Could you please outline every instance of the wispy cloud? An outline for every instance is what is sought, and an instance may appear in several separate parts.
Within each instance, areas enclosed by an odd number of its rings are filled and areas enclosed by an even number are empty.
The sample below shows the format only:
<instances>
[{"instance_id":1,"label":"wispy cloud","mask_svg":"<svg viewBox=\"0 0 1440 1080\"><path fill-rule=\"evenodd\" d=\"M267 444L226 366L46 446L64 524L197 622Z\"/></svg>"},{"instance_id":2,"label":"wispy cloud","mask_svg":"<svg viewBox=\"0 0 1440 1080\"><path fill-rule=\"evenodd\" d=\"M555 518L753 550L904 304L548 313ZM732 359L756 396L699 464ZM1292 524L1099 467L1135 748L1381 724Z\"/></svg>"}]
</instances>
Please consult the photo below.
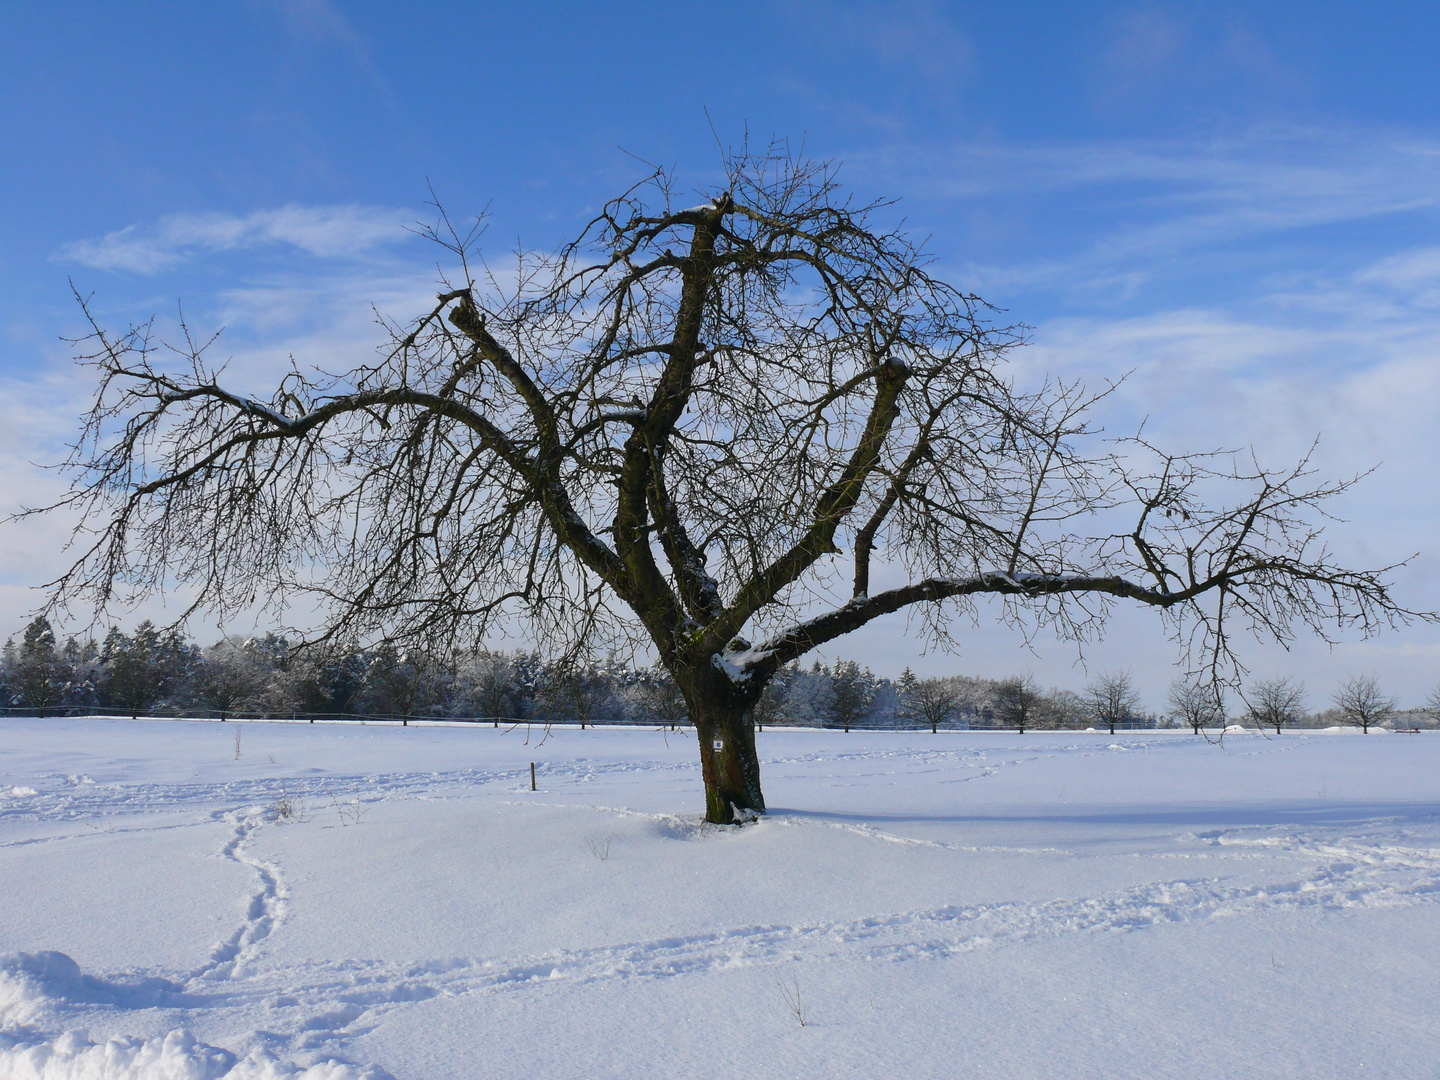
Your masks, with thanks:
<instances>
[{"instance_id":1,"label":"wispy cloud","mask_svg":"<svg viewBox=\"0 0 1440 1080\"><path fill-rule=\"evenodd\" d=\"M892 70L905 82L916 79L933 90L948 94L956 90L960 82L974 71L974 48L968 35L958 26L952 12L932 0L904 0L874 7L824 0L812 0L792 6L791 14L803 31L827 49L846 54L862 54Z\"/></svg>"},{"instance_id":2,"label":"wispy cloud","mask_svg":"<svg viewBox=\"0 0 1440 1080\"><path fill-rule=\"evenodd\" d=\"M1072 190L1118 188L1140 209L1176 209L1220 203L1269 208L1267 217L1278 222L1360 216L1440 202L1440 142L1400 134L1354 133L1315 128L1256 128L1240 136L1202 140L1110 140L1032 145L965 143L942 149L896 146L846 158L847 169L881 179L905 179L905 189L924 195L958 198L1047 194Z\"/></svg>"},{"instance_id":3,"label":"wispy cloud","mask_svg":"<svg viewBox=\"0 0 1440 1080\"><path fill-rule=\"evenodd\" d=\"M245 216L217 213L169 215L150 225L133 225L98 238L70 243L61 248L56 258L99 269L149 275L168 269L201 254L270 247L288 247L310 255L325 258L354 258L378 248L412 239L406 228L416 220L413 211L363 206L304 206L292 204L278 209L257 211Z\"/></svg>"},{"instance_id":4,"label":"wispy cloud","mask_svg":"<svg viewBox=\"0 0 1440 1080\"><path fill-rule=\"evenodd\" d=\"M1362 133L1313 128L1257 128L1242 135L1204 140L1123 140L1027 145L966 143L939 150L903 146L847 159L847 169L869 189L910 191L912 197L932 204L963 206L985 217L992 207L1032 222L1054 221L1040 245L1027 235L1020 258L979 257L951 272L968 286L1005 297L1040 288L1132 298L1158 270L1166 273L1204 253L1277 250L1269 242L1284 234L1440 211L1440 141L1398 133Z\"/></svg>"},{"instance_id":5,"label":"wispy cloud","mask_svg":"<svg viewBox=\"0 0 1440 1080\"><path fill-rule=\"evenodd\" d=\"M1280 59L1267 40L1262 26L1240 11L1200 13L1172 5L1148 5L1100 17L1092 56L1090 86L1097 111L1106 116L1151 112L1159 108L1176 106L1203 114L1221 100L1242 115L1262 103L1267 105L1304 86L1303 80Z\"/></svg>"},{"instance_id":6,"label":"wispy cloud","mask_svg":"<svg viewBox=\"0 0 1440 1080\"><path fill-rule=\"evenodd\" d=\"M377 68L367 42L340 10L328 0L268 0L267 4L278 12L285 26L295 37L335 48L346 55L357 68L380 90L389 96L389 87Z\"/></svg>"}]
</instances>

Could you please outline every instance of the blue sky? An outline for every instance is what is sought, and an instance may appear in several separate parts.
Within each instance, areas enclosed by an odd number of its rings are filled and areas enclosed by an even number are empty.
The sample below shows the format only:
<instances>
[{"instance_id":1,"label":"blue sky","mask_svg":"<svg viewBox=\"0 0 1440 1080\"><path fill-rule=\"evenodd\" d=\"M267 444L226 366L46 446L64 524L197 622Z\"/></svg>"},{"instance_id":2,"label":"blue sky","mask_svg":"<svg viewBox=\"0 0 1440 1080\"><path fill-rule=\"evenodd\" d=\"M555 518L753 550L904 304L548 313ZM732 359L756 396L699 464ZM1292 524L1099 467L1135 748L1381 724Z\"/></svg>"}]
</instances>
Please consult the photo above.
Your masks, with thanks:
<instances>
[{"instance_id":1,"label":"blue sky","mask_svg":"<svg viewBox=\"0 0 1440 1080\"><path fill-rule=\"evenodd\" d=\"M569 237L593 207L645 172L644 160L676 166L684 188L714 177L721 142L784 136L814 156L843 161L842 176L861 197L891 196L947 274L1035 328L1017 371L1099 379L1135 372L1103 420L1117 433L1150 416L1148 431L1178 449L1249 444L1277 464L1321 436L1320 465L1335 474L1382 463L1332 531L1338 552L1365 564L1421 553L1399 581L1415 606L1440 608L1435 416L1440 415L1440 79L1433 61L1440 11L1435 5L1151 4L426 4L423 9L337 0L235 3L6 5L0 21L0 467L12 480L2 510L52 491L56 479L26 463L53 459L85 396L61 338L77 330L70 278L111 322L173 313L177 299L200 326L227 326L226 345L258 380L278 358L341 360L374 340L367 304L404 317L431 286L436 255L403 228L424 215L430 188L458 215L489 209L492 247L550 247ZM1345 671L1376 671L1410 704L1440 679L1440 634L1421 628L1337 648L1252 649L1255 673L1298 672L1320 705ZM1070 650L1040 641L1035 655L986 623L965 636L960 658L924 657L895 625L841 647L884 671L1033 671L1045 682L1079 687L1087 677ZM7 633L34 602L27 589L56 566L57 524L0 526L0 609ZM1089 656L1090 668L1133 667L1156 706L1172 673L1149 619L1127 615Z\"/></svg>"}]
</instances>

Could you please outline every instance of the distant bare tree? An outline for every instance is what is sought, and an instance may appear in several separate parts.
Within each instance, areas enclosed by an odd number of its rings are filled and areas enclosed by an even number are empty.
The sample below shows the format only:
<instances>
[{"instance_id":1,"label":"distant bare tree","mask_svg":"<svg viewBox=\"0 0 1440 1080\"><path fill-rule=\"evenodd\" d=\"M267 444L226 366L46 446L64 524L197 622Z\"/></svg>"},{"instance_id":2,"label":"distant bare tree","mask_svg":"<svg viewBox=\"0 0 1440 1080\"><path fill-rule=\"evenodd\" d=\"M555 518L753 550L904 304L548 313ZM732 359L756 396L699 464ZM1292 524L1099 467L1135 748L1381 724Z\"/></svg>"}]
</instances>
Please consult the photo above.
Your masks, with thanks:
<instances>
[{"instance_id":1,"label":"distant bare tree","mask_svg":"<svg viewBox=\"0 0 1440 1080\"><path fill-rule=\"evenodd\" d=\"M206 710L218 712L222 719L235 712L260 711L258 703L264 692L267 673L254 650L246 649L246 640L227 636L204 651L194 678L194 700Z\"/></svg>"},{"instance_id":2,"label":"distant bare tree","mask_svg":"<svg viewBox=\"0 0 1440 1080\"><path fill-rule=\"evenodd\" d=\"M901 699L902 715L909 719L929 724L933 734L938 732L938 726L953 718L960 703L960 692L952 680L940 678L926 678L912 680Z\"/></svg>"},{"instance_id":3,"label":"distant bare tree","mask_svg":"<svg viewBox=\"0 0 1440 1080\"><path fill-rule=\"evenodd\" d=\"M938 280L919 244L885 224L890 207L848 199L829 165L797 161L780 148L734 154L713 190L679 204L663 171L604 205L573 243L550 255L523 251L503 277L480 272L478 237L441 218L432 233L455 268L430 309L391 329L389 347L335 375L296 366L273 388L246 386L246 370L227 371L183 325L172 353L145 323L115 336L98 325L79 351L97 373L99 390L68 461L73 488L60 504L78 520L72 567L51 584L50 608L83 604L101 612L175 586L187 597L179 610L229 614L257 603L319 609L317 642L386 639L441 655L522 622L537 647L569 656L649 644L678 683L697 731L709 822L764 811L752 710L781 666L882 616L912 607L928 640L946 646L952 618L977 612L978 597L999 597L1007 621L1079 642L1094 639L1117 601L1153 607L1180 646L1215 667L1234 665L1233 623L1285 643L1298 631L1372 630L1413 617L1391 597L1386 572L1337 566L1312 522L1355 481L1316 482L1307 461L1275 471L1237 454L1171 455L1138 440L1087 451L1093 395L1074 385L1013 386L1004 361L1024 340L978 298ZM838 559L849 557L850 597L832 602ZM878 589L870 571L877 559L903 582Z\"/></svg>"},{"instance_id":4,"label":"distant bare tree","mask_svg":"<svg viewBox=\"0 0 1440 1080\"><path fill-rule=\"evenodd\" d=\"M1383 723L1396 713L1397 701L1383 694L1376 675L1350 676L1332 699L1346 721L1362 726L1362 732L1368 734L1369 726Z\"/></svg>"},{"instance_id":5,"label":"distant bare tree","mask_svg":"<svg viewBox=\"0 0 1440 1080\"><path fill-rule=\"evenodd\" d=\"M1289 676L1256 682L1243 696L1250 719L1259 725L1275 727L1278 736L1284 724L1297 722L1305 713L1305 688L1303 683L1292 681Z\"/></svg>"},{"instance_id":6,"label":"distant bare tree","mask_svg":"<svg viewBox=\"0 0 1440 1080\"><path fill-rule=\"evenodd\" d=\"M1440 724L1440 684L1438 684L1429 696L1424 707L1424 710L1433 723Z\"/></svg>"},{"instance_id":7,"label":"distant bare tree","mask_svg":"<svg viewBox=\"0 0 1440 1080\"><path fill-rule=\"evenodd\" d=\"M1117 671L1100 675L1086 687L1086 696L1092 718L1098 724L1108 725L1109 733L1113 735L1117 724L1128 721L1139 708L1139 696L1129 672Z\"/></svg>"},{"instance_id":8,"label":"distant bare tree","mask_svg":"<svg viewBox=\"0 0 1440 1080\"><path fill-rule=\"evenodd\" d=\"M548 673L537 697L537 703L544 711L547 719L558 718L576 721L582 730L593 724L605 698L604 688L593 672L577 661L560 662Z\"/></svg>"},{"instance_id":9,"label":"distant bare tree","mask_svg":"<svg viewBox=\"0 0 1440 1080\"><path fill-rule=\"evenodd\" d=\"M1172 716L1191 727L1194 734L1199 734L1201 728L1224 724L1225 716L1222 688L1216 684L1195 679L1180 678L1172 681L1168 701Z\"/></svg>"},{"instance_id":10,"label":"distant bare tree","mask_svg":"<svg viewBox=\"0 0 1440 1080\"><path fill-rule=\"evenodd\" d=\"M515 676L509 658L499 653L481 651L472 656L462 667L460 676L467 685L467 695L481 716L492 718L492 727L498 727L500 718L514 715Z\"/></svg>"},{"instance_id":11,"label":"distant bare tree","mask_svg":"<svg viewBox=\"0 0 1440 1080\"><path fill-rule=\"evenodd\" d=\"M1053 688L1041 696L1036 714L1035 726L1059 730L1078 727L1085 723L1088 712L1087 703L1081 695L1073 691Z\"/></svg>"},{"instance_id":12,"label":"distant bare tree","mask_svg":"<svg viewBox=\"0 0 1440 1080\"><path fill-rule=\"evenodd\" d=\"M785 718L782 683L777 679L768 683L752 709L753 720L759 730L763 730L765 724L777 725Z\"/></svg>"},{"instance_id":13,"label":"distant bare tree","mask_svg":"<svg viewBox=\"0 0 1440 1080\"><path fill-rule=\"evenodd\" d=\"M1003 680L996 684L993 695L996 717L1004 727L1015 726L1022 735L1027 726L1034 726L1033 720L1040 702L1041 694L1032 675L1028 674L1022 677L1014 677Z\"/></svg>"},{"instance_id":14,"label":"distant bare tree","mask_svg":"<svg viewBox=\"0 0 1440 1080\"><path fill-rule=\"evenodd\" d=\"M651 717L670 730L675 730L686 722L688 717L685 700L673 678L662 669L644 684L641 694L641 705Z\"/></svg>"}]
</instances>

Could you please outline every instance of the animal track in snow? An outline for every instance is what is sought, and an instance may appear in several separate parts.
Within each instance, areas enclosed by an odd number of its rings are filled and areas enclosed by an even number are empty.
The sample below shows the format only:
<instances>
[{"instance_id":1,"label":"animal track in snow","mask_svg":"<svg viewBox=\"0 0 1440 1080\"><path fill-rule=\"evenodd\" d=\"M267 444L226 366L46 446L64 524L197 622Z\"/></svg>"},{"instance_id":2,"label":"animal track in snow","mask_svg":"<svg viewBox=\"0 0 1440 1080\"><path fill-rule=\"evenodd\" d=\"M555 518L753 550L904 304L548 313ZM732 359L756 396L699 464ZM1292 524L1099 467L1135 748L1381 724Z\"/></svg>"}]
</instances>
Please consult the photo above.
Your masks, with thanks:
<instances>
[{"instance_id":1,"label":"animal track in snow","mask_svg":"<svg viewBox=\"0 0 1440 1080\"><path fill-rule=\"evenodd\" d=\"M284 972L261 973L245 984L244 998L282 1005L299 998L322 1010L300 1025L313 1046L318 1033L337 1043L366 1030L391 1009L430 998L513 992L554 984L592 984L615 980L676 978L729 968L787 963L795 960L887 963L946 959L977 950L1014 946L1075 935L1131 933L1159 927L1280 911L1405 907L1440 900L1440 851L1390 846L1368 849L1325 842L1279 840L1287 852L1316 861L1311 870L1270 882L1241 884L1219 877L1189 878L1143 884L1100 895L1057 899L1045 903L1007 902L951 906L794 925L753 925L589 948L497 959L451 959L402 965L378 961L340 960L287 967Z\"/></svg>"},{"instance_id":2,"label":"animal track in snow","mask_svg":"<svg viewBox=\"0 0 1440 1080\"><path fill-rule=\"evenodd\" d=\"M285 918L287 893L277 866L252 856L247 849L253 834L265 821L262 807L254 806L247 809L227 813L225 817L233 826L233 835L221 850L221 855L254 870L260 887L249 899L243 924L226 940L216 945L208 961L189 975L188 981L234 978L242 974L244 965L255 957L262 943Z\"/></svg>"}]
</instances>

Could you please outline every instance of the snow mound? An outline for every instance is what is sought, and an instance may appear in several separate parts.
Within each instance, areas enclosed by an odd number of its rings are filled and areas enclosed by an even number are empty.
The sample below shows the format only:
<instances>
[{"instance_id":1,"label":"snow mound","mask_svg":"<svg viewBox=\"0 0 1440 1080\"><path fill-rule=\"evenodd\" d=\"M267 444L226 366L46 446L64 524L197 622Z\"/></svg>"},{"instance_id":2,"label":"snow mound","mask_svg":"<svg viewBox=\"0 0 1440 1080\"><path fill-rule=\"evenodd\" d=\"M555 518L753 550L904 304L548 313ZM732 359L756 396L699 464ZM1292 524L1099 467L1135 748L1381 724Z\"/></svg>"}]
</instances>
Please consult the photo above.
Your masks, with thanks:
<instances>
[{"instance_id":1,"label":"snow mound","mask_svg":"<svg viewBox=\"0 0 1440 1080\"><path fill-rule=\"evenodd\" d=\"M77 962L62 952L0 954L0 1075L10 1080L323 1080L388 1080L388 1074L376 1068L363 1069L331 1060L307 1067L286 1064L265 1050L253 1051L243 1059L224 1049L201 1042L188 1029L175 1029L162 1038L119 1037L95 1044L82 1032L68 1031L50 1040L31 1027L52 1006L69 1002L114 999L117 988L82 974Z\"/></svg>"},{"instance_id":2,"label":"snow mound","mask_svg":"<svg viewBox=\"0 0 1440 1080\"><path fill-rule=\"evenodd\" d=\"M200 1042L189 1030L179 1029L157 1039L116 1038L101 1044L90 1042L82 1033L66 1032L52 1043L3 1045L8 1040L0 1035L0 1073L15 1080L378 1080L386 1074L373 1070L362 1071L332 1060L303 1069L284 1064L265 1051L256 1051L239 1061L228 1051Z\"/></svg>"},{"instance_id":3,"label":"snow mound","mask_svg":"<svg viewBox=\"0 0 1440 1080\"><path fill-rule=\"evenodd\" d=\"M1318 733L1324 735L1358 735L1365 734L1360 726L1342 725L1336 725L1321 729ZM1394 734L1392 730L1372 725L1368 734Z\"/></svg>"},{"instance_id":4,"label":"snow mound","mask_svg":"<svg viewBox=\"0 0 1440 1080\"><path fill-rule=\"evenodd\" d=\"M79 967L73 959L62 953L45 951L33 954L13 953L0 956L0 1035L24 1032L37 1017L44 1005L50 1002L78 996L75 991L81 988L82 978Z\"/></svg>"},{"instance_id":5,"label":"snow mound","mask_svg":"<svg viewBox=\"0 0 1440 1080\"><path fill-rule=\"evenodd\" d=\"M1251 729L1239 724L1226 725L1223 730L1223 734L1260 734L1259 729Z\"/></svg>"}]
</instances>

